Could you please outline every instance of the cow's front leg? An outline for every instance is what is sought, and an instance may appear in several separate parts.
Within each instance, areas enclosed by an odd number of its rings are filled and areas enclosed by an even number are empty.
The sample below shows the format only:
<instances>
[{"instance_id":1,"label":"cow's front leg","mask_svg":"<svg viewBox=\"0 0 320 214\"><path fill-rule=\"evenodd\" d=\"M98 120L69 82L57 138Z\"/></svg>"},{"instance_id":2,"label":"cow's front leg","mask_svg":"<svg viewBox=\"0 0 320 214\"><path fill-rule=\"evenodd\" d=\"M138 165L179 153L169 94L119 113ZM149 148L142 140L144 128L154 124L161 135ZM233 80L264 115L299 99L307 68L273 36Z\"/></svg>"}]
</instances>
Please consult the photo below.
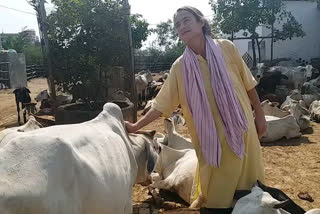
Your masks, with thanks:
<instances>
[{"instance_id":1,"label":"cow's front leg","mask_svg":"<svg viewBox=\"0 0 320 214\"><path fill-rule=\"evenodd\" d=\"M18 121L19 127L21 125L20 120L20 108L19 103L20 102L16 101L17 112L18 116Z\"/></svg>"},{"instance_id":2,"label":"cow's front leg","mask_svg":"<svg viewBox=\"0 0 320 214\"><path fill-rule=\"evenodd\" d=\"M153 182L150 186L154 188L162 189L171 190L172 186L170 183L170 181L169 183L166 179L164 180L157 180Z\"/></svg>"},{"instance_id":3,"label":"cow's front leg","mask_svg":"<svg viewBox=\"0 0 320 214\"><path fill-rule=\"evenodd\" d=\"M26 108L27 108L23 103L22 105L23 113L23 118L25 124L26 122Z\"/></svg>"}]
</instances>

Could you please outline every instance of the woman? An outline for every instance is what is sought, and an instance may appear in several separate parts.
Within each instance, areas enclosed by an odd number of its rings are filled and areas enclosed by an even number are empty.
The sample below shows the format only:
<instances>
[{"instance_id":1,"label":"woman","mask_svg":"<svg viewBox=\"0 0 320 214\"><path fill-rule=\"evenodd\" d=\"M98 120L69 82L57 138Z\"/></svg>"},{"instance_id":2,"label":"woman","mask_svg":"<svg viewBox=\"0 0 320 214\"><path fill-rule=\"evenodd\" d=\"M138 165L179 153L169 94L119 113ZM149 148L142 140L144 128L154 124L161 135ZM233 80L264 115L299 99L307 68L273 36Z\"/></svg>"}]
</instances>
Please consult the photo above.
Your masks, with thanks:
<instances>
[{"instance_id":1,"label":"woman","mask_svg":"<svg viewBox=\"0 0 320 214\"><path fill-rule=\"evenodd\" d=\"M172 66L169 76L158 95L154 100L152 109L142 118L134 124L126 122L128 132L134 132L145 126L162 115L168 117L180 103L198 158L198 170L200 177L201 195L204 200L205 211L211 208L230 208L235 190L249 190L257 180L264 181L264 170L259 140L266 131L266 121L255 88L256 82L242 59L233 43L227 40L213 40L210 36L210 28L208 22L200 11L192 7L183 7L178 9L174 16L174 24L180 38L187 46L182 56L178 58ZM255 112L255 118L253 117L251 103Z\"/></svg>"}]
</instances>

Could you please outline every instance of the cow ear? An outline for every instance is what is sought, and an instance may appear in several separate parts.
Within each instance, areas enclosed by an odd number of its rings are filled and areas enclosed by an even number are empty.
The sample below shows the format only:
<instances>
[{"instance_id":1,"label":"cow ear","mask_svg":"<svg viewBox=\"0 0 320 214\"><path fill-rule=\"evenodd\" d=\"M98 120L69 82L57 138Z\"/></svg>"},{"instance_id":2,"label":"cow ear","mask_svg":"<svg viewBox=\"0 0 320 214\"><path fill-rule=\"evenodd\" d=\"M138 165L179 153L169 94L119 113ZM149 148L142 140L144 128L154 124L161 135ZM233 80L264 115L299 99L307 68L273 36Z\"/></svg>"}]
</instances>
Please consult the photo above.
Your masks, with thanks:
<instances>
[{"instance_id":1,"label":"cow ear","mask_svg":"<svg viewBox=\"0 0 320 214\"><path fill-rule=\"evenodd\" d=\"M257 180L256 184L258 184L256 185L264 191L266 191L266 186L259 180Z\"/></svg>"},{"instance_id":2,"label":"cow ear","mask_svg":"<svg viewBox=\"0 0 320 214\"><path fill-rule=\"evenodd\" d=\"M153 139L155 134L156 134L156 131L154 130L150 131L146 131L140 130L141 131L137 131L136 134L142 134L146 135L152 139Z\"/></svg>"},{"instance_id":3,"label":"cow ear","mask_svg":"<svg viewBox=\"0 0 320 214\"><path fill-rule=\"evenodd\" d=\"M171 118L165 118L165 121L170 122L172 122Z\"/></svg>"},{"instance_id":4,"label":"cow ear","mask_svg":"<svg viewBox=\"0 0 320 214\"><path fill-rule=\"evenodd\" d=\"M285 206L289 204L290 200L288 198L287 200L278 202L272 207L275 209L284 208Z\"/></svg>"},{"instance_id":5,"label":"cow ear","mask_svg":"<svg viewBox=\"0 0 320 214\"><path fill-rule=\"evenodd\" d=\"M28 93L31 93L29 89L28 88L24 88L26 89Z\"/></svg>"},{"instance_id":6,"label":"cow ear","mask_svg":"<svg viewBox=\"0 0 320 214\"><path fill-rule=\"evenodd\" d=\"M14 90L13 93L17 93L17 92L19 89L18 88Z\"/></svg>"},{"instance_id":7,"label":"cow ear","mask_svg":"<svg viewBox=\"0 0 320 214\"><path fill-rule=\"evenodd\" d=\"M291 110L290 109L290 106L288 105L286 105L282 107L282 110L287 111Z\"/></svg>"},{"instance_id":8,"label":"cow ear","mask_svg":"<svg viewBox=\"0 0 320 214\"><path fill-rule=\"evenodd\" d=\"M146 142L145 145L146 145L147 155L147 170L148 174L151 174L154 168L155 168L156 162L158 157L156 151L153 151L152 147L150 143Z\"/></svg>"}]
</instances>

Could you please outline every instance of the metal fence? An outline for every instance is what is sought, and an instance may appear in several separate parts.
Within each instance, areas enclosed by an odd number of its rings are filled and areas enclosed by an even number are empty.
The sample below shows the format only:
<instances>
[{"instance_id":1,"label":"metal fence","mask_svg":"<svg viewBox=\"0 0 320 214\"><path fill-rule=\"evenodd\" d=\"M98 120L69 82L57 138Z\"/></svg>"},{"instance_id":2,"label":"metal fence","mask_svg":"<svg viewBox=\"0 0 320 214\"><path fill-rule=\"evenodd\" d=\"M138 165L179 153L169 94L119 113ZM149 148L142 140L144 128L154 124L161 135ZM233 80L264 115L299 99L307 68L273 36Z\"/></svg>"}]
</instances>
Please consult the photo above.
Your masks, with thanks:
<instances>
[{"instance_id":1,"label":"metal fence","mask_svg":"<svg viewBox=\"0 0 320 214\"><path fill-rule=\"evenodd\" d=\"M152 72L158 72L171 69L170 68L172 63L163 63L156 60L155 60L153 56L136 56L134 57L135 63L134 61L135 69L135 73L136 73L142 70L149 70Z\"/></svg>"},{"instance_id":2,"label":"metal fence","mask_svg":"<svg viewBox=\"0 0 320 214\"><path fill-rule=\"evenodd\" d=\"M47 77L47 72L45 70L43 65L27 65L26 68L27 78L28 82L30 79L41 77Z\"/></svg>"}]
</instances>

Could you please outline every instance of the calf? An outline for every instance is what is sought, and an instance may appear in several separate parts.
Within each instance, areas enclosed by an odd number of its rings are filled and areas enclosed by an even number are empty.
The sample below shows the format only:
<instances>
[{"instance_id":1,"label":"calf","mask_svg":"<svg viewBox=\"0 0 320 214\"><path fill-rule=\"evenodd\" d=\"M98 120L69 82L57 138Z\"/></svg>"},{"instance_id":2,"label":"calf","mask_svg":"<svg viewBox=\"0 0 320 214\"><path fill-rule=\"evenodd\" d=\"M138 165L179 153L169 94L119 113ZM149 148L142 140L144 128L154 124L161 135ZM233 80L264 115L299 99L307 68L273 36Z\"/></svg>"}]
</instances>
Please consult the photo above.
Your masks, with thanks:
<instances>
[{"instance_id":1,"label":"calf","mask_svg":"<svg viewBox=\"0 0 320 214\"><path fill-rule=\"evenodd\" d=\"M18 124L21 125L20 118L20 102L21 104L21 108L25 110L25 108L26 104L31 102L31 98L29 94L31 93L29 89L25 87L21 87L14 90L13 93L15 94L15 98L17 110L18 116ZM23 118L25 124L26 122L26 111L23 111Z\"/></svg>"}]
</instances>

